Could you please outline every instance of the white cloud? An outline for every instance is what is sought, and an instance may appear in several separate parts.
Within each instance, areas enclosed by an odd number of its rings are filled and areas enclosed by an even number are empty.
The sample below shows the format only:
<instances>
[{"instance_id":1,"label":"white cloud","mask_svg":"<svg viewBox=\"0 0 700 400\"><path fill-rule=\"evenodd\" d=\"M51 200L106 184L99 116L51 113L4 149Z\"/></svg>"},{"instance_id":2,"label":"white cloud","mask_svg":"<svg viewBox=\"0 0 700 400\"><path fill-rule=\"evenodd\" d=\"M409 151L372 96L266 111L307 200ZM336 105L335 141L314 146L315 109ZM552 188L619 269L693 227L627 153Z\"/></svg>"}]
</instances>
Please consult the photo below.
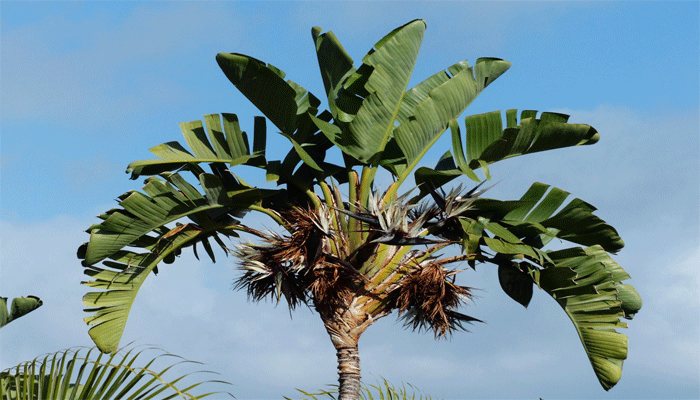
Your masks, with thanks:
<instances>
[{"instance_id":1,"label":"white cloud","mask_svg":"<svg viewBox=\"0 0 700 400\"><path fill-rule=\"evenodd\" d=\"M83 279L81 264L76 257L76 249L88 237L83 231L91 222L60 216L34 224L0 221L0 295L10 298L35 294L43 300L45 305L3 328L0 334L0 367L5 368L46 353L60 350L73 346L91 344L84 325L81 298L85 291L78 283Z\"/></svg>"},{"instance_id":2,"label":"white cloud","mask_svg":"<svg viewBox=\"0 0 700 400\"><path fill-rule=\"evenodd\" d=\"M700 356L699 342L700 334L700 284L698 278L698 260L700 260L700 251L697 247L689 251L659 254L652 258L644 277L644 285L640 288L645 303L637 318L645 328L637 333L634 338L640 347L655 350L651 352L644 352L638 355L639 362L660 372L673 371L674 380L695 379L700 373L700 365L696 364Z\"/></svg>"}]
</instances>

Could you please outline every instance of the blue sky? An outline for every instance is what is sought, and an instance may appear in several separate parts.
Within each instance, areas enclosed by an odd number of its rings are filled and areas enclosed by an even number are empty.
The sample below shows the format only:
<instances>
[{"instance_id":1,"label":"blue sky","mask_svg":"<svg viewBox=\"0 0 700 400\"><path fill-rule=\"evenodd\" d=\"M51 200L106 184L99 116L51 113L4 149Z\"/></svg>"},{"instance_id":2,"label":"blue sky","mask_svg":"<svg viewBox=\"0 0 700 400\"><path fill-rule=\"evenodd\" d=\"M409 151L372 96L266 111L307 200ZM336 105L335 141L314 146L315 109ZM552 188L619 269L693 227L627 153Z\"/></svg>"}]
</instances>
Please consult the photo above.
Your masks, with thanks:
<instances>
[{"instance_id":1,"label":"blue sky","mask_svg":"<svg viewBox=\"0 0 700 400\"><path fill-rule=\"evenodd\" d=\"M0 294L6 297L34 294L44 298L45 306L0 332L0 368L5 368L47 352L90 343L82 318L82 270L74 252L88 237L83 231L125 191L141 187L123 172L128 162L151 157L148 147L182 138L177 123L220 112L238 113L244 129L250 130L256 111L225 78L213 59L217 52L239 52L259 58L284 70L288 77L322 98L323 89L309 30L314 25L334 31L356 63L386 32L417 17L426 19L428 27L414 74L414 83L460 60L489 56L510 60L514 66L480 96L464 115L511 108L566 112L573 122L592 124L603 137L596 145L515 158L492 166L492 176L502 182L488 193L495 198L518 198L534 180L555 185L597 206L599 215L617 228L627 245L615 258L629 272L645 306L629 325L630 350L620 383L608 394L600 388L568 318L545 293L537 293L526 311L500 290L494 269L486 266L462 274L465 284L482 289L467 313L488 322L436 343L430 335L404 331L391 315L371 327L360 340L363 376L370 383L381 377L412 384L438 398L700 398L700 304L698 279L699 209L700 10L698 2L160 2L1 2L0 7ZM231 390L238 398L279 398L294 395L294 388L314 389L336 382L334 350L316 314L302 309L290 319L285 307L248 303L244 294L229 290L237 272L232 258L213 264L185 256L146 282L135 304L122 342L155 343L176 354L202 361L235 385ZM449 137L436 145L443 151L449 148ZM272 152L287 153L285 140Z\"/></svg>"}]
</instances>

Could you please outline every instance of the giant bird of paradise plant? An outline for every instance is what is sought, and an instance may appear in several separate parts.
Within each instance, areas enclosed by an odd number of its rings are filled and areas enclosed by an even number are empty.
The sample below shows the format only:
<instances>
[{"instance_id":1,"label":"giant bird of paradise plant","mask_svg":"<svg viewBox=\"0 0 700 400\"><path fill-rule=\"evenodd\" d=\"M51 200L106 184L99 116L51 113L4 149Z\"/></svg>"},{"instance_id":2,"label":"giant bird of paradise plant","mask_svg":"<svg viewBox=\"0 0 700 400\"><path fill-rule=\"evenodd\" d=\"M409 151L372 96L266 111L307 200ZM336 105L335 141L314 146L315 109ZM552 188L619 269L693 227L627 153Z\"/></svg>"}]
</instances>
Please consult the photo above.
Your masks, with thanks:
<instances>
[{"instance_id":1,"label":"giant bird of paradise plant","mask_svg":"<svg viewBox=\"0 0 700 400\"><path fill-rule=\"evenodd\" d=\"M569 192L537 182L519 199L508 201L483 198L480 184L470 190L445 185L460 177L480 182L474 170L481 170L489 180L489 164L508 158L562 147L593 144L600 138L596 130L588 125L568 123L566 114L509 110L465 117L463 136L458 118L476 96L509 68L509 61L480 57L472 67L465 60L433 75L411 89L407 87L427 24L418 19L395 29L374 45L358 69L332 32L311 29L328 103L328 111L319 112L320 100L289 79L277 68L244 54L220 53L216 59L226 76L266 117L254 117L252 143L234 114L208 115L201 121L180 124L188 149L175 141L151 148L157 159L132 162L127 169L133 179L148 175L142 192L130 191L119 197L119 206L100 215L100 222L88 228L90 239L77 253L91 279L84 284L96 290L84 295L90 335L103 352L112 352L118 347L133 301L144 280L162 263L171 263L184 247L201 248L214 260L213 242L238 258L242 272L235 284L255 301L267 298L286 302L291 310L303 304L316 309L337 351L340 399L358 399L360 388L358 341L362 333L377 320L396 311L409 328L431 330L440 338L477 320L458 311L461 304L471 296L470 288L455 283L456 263L496 265L502 290L526 307L536 286L554 298L572 320L601 385L607 390L618 382L627 352L627 337L616 331L641 308L641 300L634 288L621 282L630 277L610 256L624 246L615 229L593 214L595 207L577 198L565 204ZM268 160L266 149L268 120L292 146L283 160ZM422 157L449 127L453 146L433 168L418 165ZM241 165L260 168L277 187L265 188L252 185L234 172ZM280 232L263 232L243 222L250 211L265 214L281 226ZM383 192L373 184L380 167L391 173L394 182ZM544 248L554 238L574 243L574 247L553 251ZM238 238L242 232L255 241L239 241L231 250L222 239ZM329 160L328 151L335 147L342 153L342 160ZM462 251L447 257L440 252L452 245ZM407 179L414 190L405 190Z\"/></svg>"}]
</instances>

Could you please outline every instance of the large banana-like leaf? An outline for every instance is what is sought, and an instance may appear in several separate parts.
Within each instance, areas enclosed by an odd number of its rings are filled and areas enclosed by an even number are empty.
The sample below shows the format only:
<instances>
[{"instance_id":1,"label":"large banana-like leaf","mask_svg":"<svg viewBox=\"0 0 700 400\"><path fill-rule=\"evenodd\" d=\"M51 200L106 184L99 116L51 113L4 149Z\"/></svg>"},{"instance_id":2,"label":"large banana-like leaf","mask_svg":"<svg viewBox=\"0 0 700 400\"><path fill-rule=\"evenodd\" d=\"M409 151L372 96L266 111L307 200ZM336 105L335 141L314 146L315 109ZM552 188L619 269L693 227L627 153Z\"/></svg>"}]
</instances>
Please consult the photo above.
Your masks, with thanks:
<instances>
[{"instance_id":1,"label":"large banana-like leaf","mask_svg":"<svg viewBox=\"0 0 700 400\"><path fill-rule=\"evenodd\" d=\"M450 121L458 117L482 90L502 74L510 67L510 63L506 61L492 58L479 58L473 68L468 67L466 61L453 65L446 71L441 71L421 83L406 93L401 104L398 117L399 126L394 130L393 135L405 158L405 163L395 163L393 167L403 180L420 159L446 129Z\"/></svg>"},{"instance_id":2,"label":"large banana-like leaf","mask_svg":"<svg viewBox=\"0 0 700 400\"><path fill-rule=\"evenodd\" d=\"M603 387L608 390L619 380L623 361L627 353L627 339L625 335L615 332L614 328L627 327L618 318L631 318L641 307L641 299L633 287L620 283L630 276L607 255L622 248L624 244L615 229L593 214L595 207L576 198L558 211L570 193L536 182L519 200L506 202L490 199L474 199L469 210L462 214L465 236L465 251L475 252L481 242L497 255L489 260L498 264L499 280L504 291L522 305L527 306L532 295L533 282L557 300L574 323L595 372ZM555 237L591 247L570 249L543 253L540 249Z\"/></svg>"},{"instance_id":3,"label":"large banana-like leaf","mask_svg":"<svg viewBox=\"0 0 700 400\"><path fill-rule=\"evenodd\" d=\"M620 318L631 319L642 306L642 299L632 286L620 282L631 277L615 262L600 245L586 248L574 248L547 253L555 264L540 271L537 283L558 302L573 322L596 375L605 390L612 388L620 379L622 372L622 365L627 356L628 342L626 335L616 332L614 328L626 328L627 324L620 321Z\"/></svg>"},{"instance_id":4,"label":"large banana-like leaf","mask_svg":"<svg viewBox=\"0 0 700 400\"><path fill-rule=\"evenodd\" d=\"M370 163L370 160L383 150L389 140L415 64L426 26L424 21L416 20L396 29L379 41L363 59L363 65L344 79L342 90L338 90L338 97L334 103L338 109L335 114L337 121L341 126L325 124L319 126L326 136L345 153L364 163ZM332 49L335 54L339 52L339 44L333 44ZM351 70L346 65L344 77ZM334 92L333 80L328 80ZM329 70L323 64L322 69ZM342 110L342 116L338 115Z\"/></svg>"},{"instance_id":5,"label":"large banana-like leaf","mask_svg":"<svg viewBox=\"0 0 700 400\"><path fill-rule=\"evenodd\" d=\"M466 61L453 65L446 71L440 71L403 94L394 117L398 126L393 132L393 136L396 140L393 151L397 145L403 153L399 155L400 161L392 159L390 155L383 156L383 164L396 175L407 170L411 170L413 166L446 128L448 122L459 115L484 88L509 68L510 63L497 59L481 58L474 68L470 68ZM347 114L336 106L336 101L343 86L343 80L352 75L359 75L352 65L352 61L332 32L320 35L320 28L314 28L312 32L316 45L318 58L331 110L336 120L342 121ZM324 131L338 144L342 144L343 135L339 127L324 126ZM364 80L355 76L356 82L349 78L353 83ZM376 138L385 138L377 132ZM355 118L351 116L345 118L351 121ZM411 71L407 69L406 73L409 78ZM383 40L394 35L396 31ZM362 109L358 104L355 108Z\"/></svg>"},{"instance_id":6,"label":"large banana-like leaf","mask_svg":"<svg viewBox=\"0 0 700 400\"><path fill-rule=\"evenodd\" d=\"M169 142L151 148L150 151L160 159L140 160L129 164L126 171L132 173L131 179L135 179L142 175L154 175L167 171L174 171L188 164L203 163L226 163L232 166L246 163L259 166L258 157L264 159L266 138L264 118L256 118L255 125L255 141L252 155L246 133L240 130L238 119L236 115L223 113L220 117L218 114L204 115L207 133L204 126L200 120L180 124L182 132L191 152L177 142Z\"/></svg>"},{"instance_id":7,"label":"large banana-like leaf","mask_svg":"<svg viewBox=\"0 0 700 400\"><path fill-rule=\"evenodd\" d=\"M279 129L286 134L292 135L297 127L298 117L309 112L315 115L320 102L316 97L294 82L284 80L285 73L273 66L251 57L235 53L219 53L216 58L220 67L229 80Z\"/></svg>"},{"instance_id":8,"label":"large banana-like leaf","mask_svg":"<svg viewBox=\"0 0 700 400\"><path fill-rule=\"evenodd\" d=\"M518 201L504 201L482 198L474 199L469 210L464 213L465 217L478 217L501 224L519 240L511 244L521 243L540 249L555 238L561 239L586 246L600 245L608 252L615 253L624 247L624 242L615 229L604 221L593 214L595 207L578 198L561 208L569 193L557 188L552 188L548 185L536 181ZM463 172L455 167L454 158L447 152L435 169L423 167L416 171L416 182L421 188L421 193L410 201L416 202L427 193L424 187L431 186L437 188L460 176Z\"/></svg>"},{"instance_id":9,"label":"large banana-like leaf","mask_svg":"<svg viewBox=\"0 0 700 400\"><path fill-rule=\"evenodd\" d=\"M107 356L91 348L85 353L80 349L70 349L36 358L0 372L0 400L24 400L47 399L59 400L82 399L170 399L174 398L199 399L215 394L221 396L226 392L218 391L196 394L193 390L205 384L228 384L227 382L216 380L199 381L192 383L184 380L193 373L212 373L208 371L198 371L171 378L167 373L175 364L196 363L164 352L148 361L144 365L136 360L149 349L121 351ZM174 357L176 362L162 366L159 358Z\"/></svg>"},{"instance_id":10,"label":"large banana-like leaf","mask_svg":"<svg viewBox=\"0 0 700 400\"><path fill-rule=\"evenodd\" d=\"M583 124L568 124L568 115L543 112L538 120L536 117L537 111L527 110L522 112L520 125L517 120L517 109L506 110L506 129L503 129L502 112L498 111L466 117L466 157L464 143L458 123L454 120L450 121L453 152L445 154L440 161L441 166L434 169L422 167L415 171L415 179L421 190L420 198L428 194L426 187L431 186L437 188L462 175L466 175L474 181L480 181L473 170L481 167L486 177L490 179L488 164L520 155L570 146L595 144L600 136L594 128Z\"/></svg>"},{"instance_id":11,"label":"large banana-like leaf","mask_svg":"<svg viewBox=\"0 0 700 400\"><path fill-rule=\"evenodd\" d=\"M517 119L517 110L511 109L506 112L507 127L503 129L501 111L469 116L465 118L466 132L466 159L461 144L461 138L453 138L453 149L458 166L463 170L469 168L473 169L508 158L525 154L578 145L587 145L595 143L599 140L599 135L595 129L586 124L571 124L567 123L569 115L544 112L536 119L537 111L529 110L522 111L519 123ZM457 129L451 132L455 135L461 135Z\"/></svg>"},{"instance_id":12,"label":"large banana-like leaf","mask_svg":"<svg viewBox=\"0 0 700 400\"><path fill-rule=\"evenodd\" d=\"M342 82L351 74L355 73L356 69L354 67L352 58L347 53L340 43L335 35L331 31L321 34L321 28L317 27L313 27L312 32L322 77L329 104L329 109L336 120L352 119L344 115L340 115L342 112L336 104L338 94L342 87Z\"/></svg>"},{"instance_id":13,"label":"large banana-like leaf","mask_svg":"<svg viewBox=\"0 0 700 400\"><path fill-rule=\"evenodd\" d=\"M554 238L562 239L586 246L600 245L608 252L617 252L625 245L615 229L593 213L597 208L577 198L556 212L564 203L569 193L560 189L541 183L534 183L519 200L509 202L490 199L475 199L470 210L465 213L466 216L478 215L485 220L500 224L517 242L509 238L500 237L514 244L521 243L537 248L541 248ZM498 237L500 232L492 231Z\"/></svg>"},{"instance_id":14,"label":"large banana-like leaf","mask_svg":"<svg viewBox=\"0 0 700 400\"><path fill-rule=\"evenodd\" d=\"M78 256L84 260L85 273L94 279L83 284L105 291L87 293L82 301L94 315L85 319L86 323L93 326L89 332L94 341L102 351L111 352L117 349L132 304L143 282L150 272L155 271L161 261L172 262L182 247L201 243L213 260L213 252L207 238L214 238L222 248L227 249L217 235L236 235L234 230L240 227L233 215L237 215L260 202L268 192L248 187L237 182L230 176L201 173L198 178L205 194L202 194L179 174L166 172L157 177L149 177L143 189L145 193L130 191L119 197L121 209L114 209L100 216L104 221L89 228L90 241L79 249ZM170 228L166 225L187 217L193 221ZM133 247L145 252L132 251ZM101 260L104 265L96 266Z\"/></svg>"},{"instance_id":15,"label":"large banana-like leaf","mask_svg":"<svg viewBox=\"0 0 700 400\"><path fill-rule=\"evenodd\" d=\"M38 308L43 304L42 300L35 296L27 296L29 297L13 298L10 309L8 313L7 302L7 298L3 297L0 297L0 328L16 319L21 317Z\"/></svg>"}]
</instances>

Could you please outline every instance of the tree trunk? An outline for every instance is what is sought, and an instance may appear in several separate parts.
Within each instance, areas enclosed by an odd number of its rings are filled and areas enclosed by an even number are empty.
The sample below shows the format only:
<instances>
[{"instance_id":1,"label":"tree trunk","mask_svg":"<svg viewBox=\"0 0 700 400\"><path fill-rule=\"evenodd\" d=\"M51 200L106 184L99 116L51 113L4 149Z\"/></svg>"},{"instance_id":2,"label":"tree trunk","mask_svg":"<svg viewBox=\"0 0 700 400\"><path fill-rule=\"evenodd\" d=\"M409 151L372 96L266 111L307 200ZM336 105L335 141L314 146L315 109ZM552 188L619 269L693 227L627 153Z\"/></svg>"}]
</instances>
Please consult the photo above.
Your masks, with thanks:
<instances>
[{"instance_id":1,"label":"tree trunk","mask_svg":"<svg viewBox=\"0 0 700 400\"><path fill-rule=\"evenodd\" d=\"M370 316L360 311L354 305L326 314L322 314L324 325L336 350L338 363L339 385L339 395L338 400L360 400L360 380L361 379L358 348L358 342L361 335L375 320Z\"/></svg>"},{"instance_id":2,"label":"tree trunk","mask_svg":"<svg viewBox=\"0 0 700 400\"><path fill-rule=\"evenodd\" d=\"M360 382L361 376L360 371L358 347L356 344L355 346L343 347L337 349L338 368L339 380L339 395L338 400L359 400L361 387Z\"/></svg>"}]
</instances>

